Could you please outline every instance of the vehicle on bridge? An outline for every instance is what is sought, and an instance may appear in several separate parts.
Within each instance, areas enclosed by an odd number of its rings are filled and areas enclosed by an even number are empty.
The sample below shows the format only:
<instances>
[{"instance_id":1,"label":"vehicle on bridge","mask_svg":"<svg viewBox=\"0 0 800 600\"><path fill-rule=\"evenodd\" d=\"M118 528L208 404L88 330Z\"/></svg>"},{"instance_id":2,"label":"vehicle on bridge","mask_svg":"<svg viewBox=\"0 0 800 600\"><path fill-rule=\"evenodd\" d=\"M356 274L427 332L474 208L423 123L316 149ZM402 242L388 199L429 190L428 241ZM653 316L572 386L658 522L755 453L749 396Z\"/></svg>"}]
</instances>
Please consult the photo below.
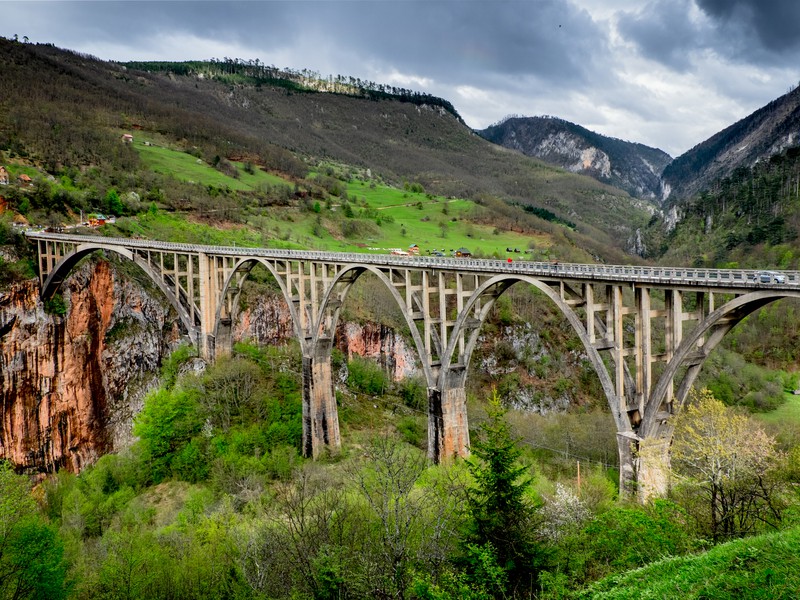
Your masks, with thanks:
<instances>
[{"instance_id":1,"label":"vehicle on bridge","mask_svg":"<svg viewBox=\"0 0 800 600\"><path fill-rule=\"evenodd\" d=\"M785 284L785 275L774 271L765 270L758 272L753 275L753 281L757 283L770 283Z\"/></svg>"}]
</instances>

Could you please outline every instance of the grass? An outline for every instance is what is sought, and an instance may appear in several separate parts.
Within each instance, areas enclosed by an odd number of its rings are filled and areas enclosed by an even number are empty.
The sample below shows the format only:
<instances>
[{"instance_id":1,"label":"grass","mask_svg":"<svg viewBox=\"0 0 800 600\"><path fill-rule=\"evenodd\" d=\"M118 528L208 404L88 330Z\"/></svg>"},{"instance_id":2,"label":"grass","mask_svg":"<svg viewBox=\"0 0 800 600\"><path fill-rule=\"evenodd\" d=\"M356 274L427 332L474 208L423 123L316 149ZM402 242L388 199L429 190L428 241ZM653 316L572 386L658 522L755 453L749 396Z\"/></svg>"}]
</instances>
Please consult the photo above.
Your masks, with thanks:
<instances>
[{"instance_id":1,"label":"grass","mask_svg":"<svg viewBox=\"0 0 800 600\"><path fill-rule=\"evenodd\" d=\"M442 250L447 254L460 247L465 247L475 254L506 257L506 248L517 248L524 252L531 242L541 248L550 246L549 237L524 235L516 232L498 231L494 227L477 224L471 221L484 209L471 201L430 195L381 185L373 185L362 180L351 180L348 184L347 191L355 215L381 220L380 236L362 241L340 240L339 245L343 251L387 251L393 248L407 249L411 244L417 244L423 254L435 250Z\"/></svg>"},{"instance_id":2,"label":"grass","mask_svg":"<svg viewBox=\"0 0 800 600\"><path fill-rule=\"evenodd\" d=\"M190 154L161 145L146 136L136 133L133 144L143 163L150 169L156 172L171 176L182 181L241 191L251 191L256 190L265 185L289 185L286 180L255 167L253 174L245 172L245 164L241 162L233 162L239 172L239 178L231 177L217 170L200 159Z\"/></svg>"},{"instance_id":3,"label":"grass","mask_svg":"<svg viewBox=\"0 0 800 600\"><path fill-rule=\"evenodd\" d=\"M773 411L765 413L756 413L756 417L767 423L775 424L791 422L800 423L800 397L793 394L787 393L785 402L779 407Z\"/></svg>"},{"instance_id":4,"label":"grass","mask_svg":"<svg viewBox=\"0 0 800 600\"><path fill-rule=\"evenodd\" d=\"M800 527L791 530L733 541L713 548L702 555L665 559L628 573L610 577L591 586L575 597L597 600L634 600L671 598L719 600L733 598L740 600L760 599L769 600L796 598L800 585Z\"/></svg>"},{"instance_id":5,"label":"grass","mask_svg":"<svg viewBox=\"0 0 800 600\"><path fill-rule=\"evenodd\" d=\"M218 226L208 226L162 215L155 219L140 216L138 225L132 222L122 225L132 234L153 238L209 244L319 249L333 251L386 253L395 248L406 249L417 243L422 255L441 250L446 255L463 246L478 256L547 259L552 238L544 234L525 235L474 222L486 209L471 201L410 191L353 178L347 183L346 190L355 218L363 221L348 223L356 232L345 237L343 228L347 222L342 212L342 203L321 209L320 213L300 211L296 208L276 208L247 216L246 228L231 226L219 232ZM246 192L277 185L290 185L286 180L258 169L251 173L246 172L244 162L234 162L240 177L233 178L217 170L191 154L169 147L168 143L142 132L137 132L133 144L143 163L150 169L185 182ZM507 247L521 252L506 252ZM527 252L532 245L537 252Z\"/></svg>"}]
</instances>

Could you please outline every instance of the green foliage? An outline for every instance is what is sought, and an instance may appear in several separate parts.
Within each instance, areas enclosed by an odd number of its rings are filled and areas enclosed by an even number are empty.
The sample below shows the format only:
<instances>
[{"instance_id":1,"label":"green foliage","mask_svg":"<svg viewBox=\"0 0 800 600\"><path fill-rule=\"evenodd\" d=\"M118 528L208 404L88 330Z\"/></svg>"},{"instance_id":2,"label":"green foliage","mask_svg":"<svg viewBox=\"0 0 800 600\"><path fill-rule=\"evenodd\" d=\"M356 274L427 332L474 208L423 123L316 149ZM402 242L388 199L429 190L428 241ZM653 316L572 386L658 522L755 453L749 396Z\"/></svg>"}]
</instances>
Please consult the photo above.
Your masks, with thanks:
<instances>
[{"instance_id":1,"label":"green foliage","mask_svg":"<svg viewBox=\"0 0 800 600\"><path fill-rule=\"evenodd\" d=\"M15 475L7 462L0 462L0 597L11 599L58 599L67 597L66 565L63 558L64 550L63 543L56 529L48 524L38 512L27 482L23 477Z\"/></svg>"},{"instance_id":2,"label":"green foliage","mask_svg":"<svg viewBox=\"0 0 800 600\"><path fill-rule=\"evenodd\" d=\"M421 449L426 449L427 443L427 423L424 418L415 416L406 416L398 419L396 425L398 431L405 442Z\"/></svg>"},{"instance_id":3,"label":"green foliage","mask_svg":"<svg viewBox=\"0 0 800 600\"><path fill-rule=\"evenodd\" d=\"M189 359L193 357L196 353L192 346L186 344L180 346L167 357L162 364L161 369L161 379L163 387L168 389L173 387L176 382L178 374L181 368Z\"/></svg>"},{"instance_id":4,"label":"green foliage","mask_svg":"<svg viewBox=\"0 0 800 600\"><path fill-rule=\"evenodd\" d=\"M198 395L194 392L177 387L170 390L160 389L148 395L141 412L136 419L133 433L139 437L143 461L149 472L148 482L157 483L169 477L185 464L186 457L181 454L194 436L201 432L205 420L203 412L200 407Z\"/></svg>"},{"instance_id":5,"label":"green foliage","mask_svg":"<svg viewBox=\"0 0 800 600\"><path fill-rule=\"evenodd\" d=\"M552 211L529 204L526 204L521 206L525 212L533 214L546 221L559 224L573 230L577 228L576 224L570 220L559 217L554 213Z\"/></svg>"},{"instance_id":6,"label":"green foliage","mask_svg":"<svg viewBox=\"0 0 800 600\"><path fill-rule=\"evenodd\" d=\"M728 405L738 405L745 406L756 412L772 411L783 403L786 384L781 373L768 370L755 364L749 363L739 354L719 348L707 360L697 385L700 388L708 388L716 398Z\"/></svg>"},{"instance_id":7,"label":"green foliage","mask_svg":"<svg viewBox=\"0 0 800 600\"><path fill-rule=\"evenodd\" d=\"M693 395L692 402L675 418L675 432L671 449L671 459L674 472L681 476L674 494L695 520L699 531L716 542L743 535L762 531L764 527L779 527L783 507L784 483L778 471L785 457L777 450L775 441L757 422L729 409L705 388Z\"/></svg>"},{"instance_id":8,"label":"green foliage","mask_svg":"<svg viewBox=\"0 0 800 600\"><path fill-rule=\"evenodd\" d=\"M172 354L162 369L165 386L147 397L134 429L139 438L137 459L144 483L156 483L172 477L195 484L210 480L218 490L235 491L241 481L251 478L284 478L290 473L295 463L302 436L300 387L296 375L283 371L287 358L274 349L261 350L254 346L243 344L236 347L234 357L219 359L201 375L187 374L177 378L180 367L190 356L188 349L182 348Z\"/></svg>"},{"instance_id":9,"label":"green foliage","mask_svg":"<svg viewBox=\"0 0 800 600\"><path fill-rule=\"evenodd\" d=\"M49 299L44 302L44 309L46 313L56 316L65 316L67 312L68 308L67 304L62 295L58 293L56 293Z\"/></svg>"},{"instance_id":10,"label":"green foliage","mask_svg":"<svg viewBox=\"0 0 800 600\"><path fill-rule=\"evenodd\" d=\"M119 194L116 189L110 188L106 194L103 207L110 215L121 216L124 212L124 207L120 199Z\"/></svg>"},{"instance_id":11,"label":"green foliage","mask_svg":"<svg viewBox=\"0 0 800 600\"><path fill-rule=\"evenodd\" d=\"M687 516L683 510L673 503L662 500L658 500L648 507L630 506L616 506L596 516L579 534L578 541L582 553L577 557L577 577L583 581L591 581L615 572L620 572L641 567L658 558L683 555L693 549L692 539L687 532Z\"/></svg>"},{"instance_id":12,"label":"green foliage","mask_svg":"<svg viewBox=\"0 0 800 600\"><path fill-rule=\"evenodd\" d=\"M348 363L348 374L347 383L349 387L363 393L377 396L382 394L389 388L389 382L388 377L382 368L373 361L355 356Z\"/></svg>"},{"instance_id":13,"label":"green foliage","mask_svg":"<svg viewBox=\"0 0 800 600\"><path fill-rule=\"evenodd\" d=\"M656 561L642 569L608 577L574 596L578 599L595 600L635 600L643 598L679 598L689 600L734 598L744 600L792 599L800 587L800 560L796 551L800 543L800 528L788 531L730 542L716 547L704 554Z\"/></svg>"},{"instance_id":14,"label":"green foliage","mask_svg":"<svg viewBox=\"0 0 800 600\"><path fill-rule=\"evenodd\" d=\"M426 409L428 400L427 395L427 387L424 379L420 377L406 377L398 383L398 392L405 405L415 410L422 411Z\"/></svg>"}]
</instances>

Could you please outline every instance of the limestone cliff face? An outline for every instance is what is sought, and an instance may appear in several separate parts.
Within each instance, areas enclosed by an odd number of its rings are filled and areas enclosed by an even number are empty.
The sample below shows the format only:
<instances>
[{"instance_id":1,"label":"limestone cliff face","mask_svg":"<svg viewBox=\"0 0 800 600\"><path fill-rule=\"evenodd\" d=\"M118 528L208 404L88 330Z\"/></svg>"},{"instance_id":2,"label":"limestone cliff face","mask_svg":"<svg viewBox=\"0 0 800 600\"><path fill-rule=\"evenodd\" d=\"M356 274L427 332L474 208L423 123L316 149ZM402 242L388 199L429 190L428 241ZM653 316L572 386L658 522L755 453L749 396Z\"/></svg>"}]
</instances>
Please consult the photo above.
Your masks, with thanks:
<instances>
[{"instance_id":1,"label":"limestone cliff face","mask_svg":"<svg viewBox=\"0 0 800 600\"><path fill-rule=\"evenodd\" d=\"M368 322L364 324L350 323L340 323L337 329L335 341L337 347L349 358L356 355L376 360L392 377L396 381L418 373L416 350L400 335L392 329L381 324Z\"/></svg>"},{"instance_id":2,"label":"limestone cliff face","mask_svg":"<svg viewBox=\"0 0 800 600\"><path fill-rule=\"evenodd\" d=\"M64 316L48 315L39 299L37 282L26 282L0 295L0 456L31 472L46 472L64 468L76 472L105 453L124 446L131 438L132 418L140 408L147 386L153 382L166 342L177 337L164 306L146 293L141 285L118 278L109 263L101 261L84 264L63 284L61 292L68 308Z\"/></svg>"}]
</instances>

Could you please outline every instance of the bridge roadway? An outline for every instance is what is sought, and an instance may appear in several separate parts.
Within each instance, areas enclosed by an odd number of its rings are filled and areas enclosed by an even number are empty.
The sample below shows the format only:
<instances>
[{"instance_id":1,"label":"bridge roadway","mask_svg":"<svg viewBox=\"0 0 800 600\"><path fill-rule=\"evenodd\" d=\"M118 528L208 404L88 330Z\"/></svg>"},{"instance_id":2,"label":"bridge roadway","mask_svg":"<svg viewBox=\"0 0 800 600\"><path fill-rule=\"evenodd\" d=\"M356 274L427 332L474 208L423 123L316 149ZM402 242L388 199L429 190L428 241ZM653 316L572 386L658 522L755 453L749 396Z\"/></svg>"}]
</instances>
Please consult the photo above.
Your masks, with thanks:
<instances>
[{"instance_id":1,"label":"bridge roadway","mask_svg":"<svg viewBox=\"0 0 800 600\"><path fill-rule=\"evenodd\" d=\"M262 265L275 277L288 306L303 354L303 453L309 457L340 448L340 434L329 359L339 312L353 283L366 273L384 283L406 319L428 386L429 413L428 444L430 458L435 461L470 452L465 390L467 368L482 325L496 299L515 283L531 284L558 307L578 335L602 385L618 431L622 492L637 493L641 499L663 492L673 415L680 410L705 359L732 327L754 311L780 298L800 297L800 271L781 271L785 283L755 281L758 270L587 264L312 251L214 246L130 239L29 232L27 237L37 245L42 298L53 295L73 267L84 257L98 251L113 252L135 263L155 282L169 300L201 356L210 360L231 350L231 327L236 318L242 285L253 266Z\"/></svg>"},{"instance_id":2,"label":"bridge roadway","mask_svg":"<svg viewBox=\"0 0 800 600\"><path fill-rule=\"evenodd\" d=\"M27 232L29 239L48 240L79 244L96 243L102 240L103 244L168 252L213 254L234 257L252 256L273 259L304 260L345 264L363 263L377 266L421 268L468 272L520 273L537 277L547 276L615 283L625 282L667 286L706 286L712 288L730 288L731 293L764 286L753 281L754 276L763 270L751 269L725 269L567 263L517 260L512 262L496 259L462 258L335 252L202 245L124 238L96 237L38 232ZM780 271L786 278L785 284L769 283L771 289L795 289L800 283L800 271Z\"/></svg>"}]
</instances>

